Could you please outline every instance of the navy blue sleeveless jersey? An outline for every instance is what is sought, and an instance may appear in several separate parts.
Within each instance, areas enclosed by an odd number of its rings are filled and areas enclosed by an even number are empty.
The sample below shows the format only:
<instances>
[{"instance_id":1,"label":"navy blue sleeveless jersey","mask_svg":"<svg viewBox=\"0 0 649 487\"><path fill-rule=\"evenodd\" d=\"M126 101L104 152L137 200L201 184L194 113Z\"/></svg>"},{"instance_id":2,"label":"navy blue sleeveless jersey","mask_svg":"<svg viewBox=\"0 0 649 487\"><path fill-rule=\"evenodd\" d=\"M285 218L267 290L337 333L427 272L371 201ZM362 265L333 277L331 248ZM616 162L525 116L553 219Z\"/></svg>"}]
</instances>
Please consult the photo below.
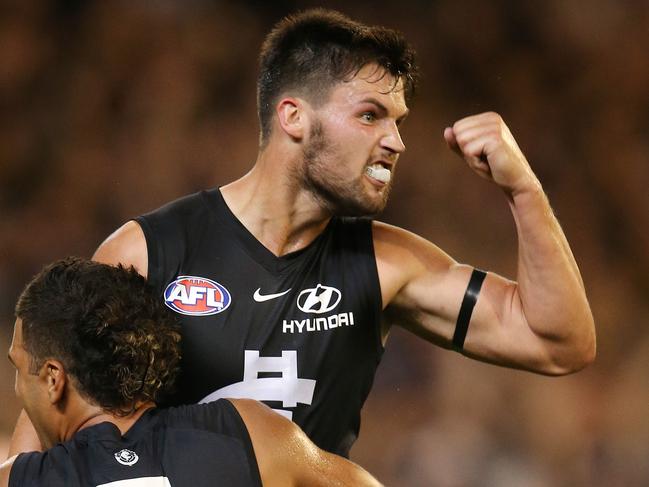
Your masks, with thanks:
<instances>
[{"instance_id":1,"label":"navy blue sleeveless jersey","mask_svg":"<svg viewBox=\"0 0 649 487\"><path fill-rule=\"evenodd\" d=\"M151 409L145 412L123 437L115 424L106 422L78 431L71 440L59 444L44 452L23 453L16 458L10 473L9 487L207 487L222 486L262 487L261 480L251 441L244 423L233 405L227 399L204 405L194 405L165 409Z\"/></svg>"},{"instance_id":2,"label":"navy blue sleeveless jersey","mask_svg":"<svg viewBox=\"0 0 649 487\"><path fill-rule=\"evenodd\" d=\"M137 219L146 237L148 253L148 279L165 301L181 318L183 330L183 356L177 394L171 404L205 402L225 397L257 399L296 422L319 447L346 457L359 432L361 408L370 390L383 350L380 334L381 296L372 239L371 220L334 217L320 236L304 249L278 257L262 245L237 219L227 206L219 190L215 189L184 197Z\"/></svg>"}]
</instances>

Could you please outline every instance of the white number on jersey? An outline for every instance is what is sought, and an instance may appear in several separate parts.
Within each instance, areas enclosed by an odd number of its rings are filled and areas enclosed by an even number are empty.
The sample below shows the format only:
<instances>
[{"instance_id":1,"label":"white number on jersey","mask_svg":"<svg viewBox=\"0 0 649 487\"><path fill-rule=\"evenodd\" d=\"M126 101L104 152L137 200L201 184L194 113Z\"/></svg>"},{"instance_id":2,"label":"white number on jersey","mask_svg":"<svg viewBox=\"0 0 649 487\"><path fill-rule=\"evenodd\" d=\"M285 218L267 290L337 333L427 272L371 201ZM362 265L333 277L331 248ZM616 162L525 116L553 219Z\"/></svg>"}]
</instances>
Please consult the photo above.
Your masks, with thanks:
<instances>
[{"instance_id":1,"label":"white number on jersey","mask_svg":"<svg viewBox=\"0 0 649 487\"><path fill-rule=\"evenodd\" d=\"M221 398L248 398L263 401L281 401L284 408L296 407L298 403L310 405L312 403L316 382L315 380L298 378L297 361L297 350L282 351L282 357L259 357L259 351L247 350L244 353L244 373L243 381L224 387L213 392L201 400L200 403L209 403ZM292 412L282 409L274 410L292 420ZM259 373L269 373L282 374L278 377L259 377Z\"/></svg>"}]
</instances>

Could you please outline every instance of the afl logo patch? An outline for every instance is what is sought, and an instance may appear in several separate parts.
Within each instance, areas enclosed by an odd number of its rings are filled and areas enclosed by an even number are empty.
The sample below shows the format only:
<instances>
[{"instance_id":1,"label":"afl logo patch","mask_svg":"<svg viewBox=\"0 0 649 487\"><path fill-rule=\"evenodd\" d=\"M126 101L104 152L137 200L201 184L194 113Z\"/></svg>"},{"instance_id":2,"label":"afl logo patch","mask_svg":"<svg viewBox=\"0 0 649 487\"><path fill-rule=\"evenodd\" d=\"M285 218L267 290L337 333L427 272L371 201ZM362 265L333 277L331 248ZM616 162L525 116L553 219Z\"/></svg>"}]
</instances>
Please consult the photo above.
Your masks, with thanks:
<instances>
[{"instance_id":1,"label":"afl logo patch","mask_svg":"<svg viewBox=\"0 0 649 487\"><path fill-rule=\"evenodd\" d=\"M134 452L127 449L123 449L118 452L114 454L115 459L121 464L127 466L131 466L135 464L139 459L138 455Z\"/></svg>"},{"instance_id":2,"label":"afl logo patch","mask_svg":"<svg viewBox=\"0 0 649 487\"><path fill-rule=\"evenodd\" d=\"M227 309L231 302L231 298L230 294L226 288L220 284L207 278L192 276L179 276L176 280L170 283L165 290L164 294L165 304L176 312L186 315L199 316L205 316L219 313Z\"/></svg>"}]
</instances>

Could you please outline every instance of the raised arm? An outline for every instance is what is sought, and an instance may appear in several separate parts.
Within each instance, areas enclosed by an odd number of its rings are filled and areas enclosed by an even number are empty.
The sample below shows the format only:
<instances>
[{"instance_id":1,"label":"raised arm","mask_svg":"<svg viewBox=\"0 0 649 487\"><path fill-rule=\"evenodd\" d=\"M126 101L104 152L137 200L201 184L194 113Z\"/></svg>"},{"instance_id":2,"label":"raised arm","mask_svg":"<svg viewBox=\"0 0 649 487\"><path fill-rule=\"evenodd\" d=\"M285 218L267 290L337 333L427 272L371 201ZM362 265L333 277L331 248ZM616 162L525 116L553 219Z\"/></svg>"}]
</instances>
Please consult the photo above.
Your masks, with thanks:
<instances>
[{"instance_id":1,"label":"raised arm","mask_svg":"<svg viewBox=\"0 0 649 487\"><path fill-rule=\"evenodd\" d=\"M593 319L576 262L539 182L501 117L493 112L464 118L445 130L444 136L449 146L460 155L476 173L500 186L506 195L515 220L518 237L518 265L516 283L490 272L485 279L472 314L463 350L464 355L488 362L550 375L560 375L577 371L592 361L595 354L595 332ZM459 312L472 271L471 267L459 264L431 243L404 230L378 223L373 227L377 261L388 322L399 324L432 342L450 348Z\"/></svg>"},{"instance_id":2,"label":"raised arm","mask_svg":"<svg viewBox=\"0 0 649 487\"><path fill-rule=\"evenodd\" d=\"M346 459L324 451L315 446L302 430L294 423L273 411L263 404L253 400L237 399L232 401L245 423L250 435L264 487L381 487L380 483L361 467Z\"/></svg>"}]
</instances>

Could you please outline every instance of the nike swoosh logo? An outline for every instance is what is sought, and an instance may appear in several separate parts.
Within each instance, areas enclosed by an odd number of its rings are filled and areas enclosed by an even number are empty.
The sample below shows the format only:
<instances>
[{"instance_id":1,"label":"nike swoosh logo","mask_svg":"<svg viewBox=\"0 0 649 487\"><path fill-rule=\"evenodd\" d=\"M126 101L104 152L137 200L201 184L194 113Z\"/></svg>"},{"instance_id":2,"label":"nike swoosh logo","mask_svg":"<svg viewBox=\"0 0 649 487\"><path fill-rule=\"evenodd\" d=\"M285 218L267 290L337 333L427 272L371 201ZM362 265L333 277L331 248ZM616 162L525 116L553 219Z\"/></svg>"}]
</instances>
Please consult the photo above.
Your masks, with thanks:
<instances>
[{"instance_id":1,"label":"nike swoosh logo","mask_svg":"<svg viewBox=\"0 0 649 487\"><path fill-rule=\"evenodd\" d=\"M283 292L271 294L262 295L260 292L260 288L258 288L255 292L253 296L253 299L257 302L263 302L277 298L282 296L286 294L291 290L290 288L287 290Z\"/></svg>"}]
</instances>

